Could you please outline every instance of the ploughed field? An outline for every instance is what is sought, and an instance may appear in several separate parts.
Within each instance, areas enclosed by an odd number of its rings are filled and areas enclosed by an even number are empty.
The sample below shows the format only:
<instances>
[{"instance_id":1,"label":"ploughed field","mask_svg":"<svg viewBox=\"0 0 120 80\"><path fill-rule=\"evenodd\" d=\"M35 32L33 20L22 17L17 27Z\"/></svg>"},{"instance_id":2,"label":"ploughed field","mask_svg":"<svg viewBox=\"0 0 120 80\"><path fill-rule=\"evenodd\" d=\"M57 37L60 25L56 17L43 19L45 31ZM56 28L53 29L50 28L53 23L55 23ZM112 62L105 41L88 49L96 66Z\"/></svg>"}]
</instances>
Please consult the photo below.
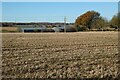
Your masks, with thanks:
<instances>
[{"instance_id":1,"label":"ploughed field","mask_svg":"<svg viewBox=\"0 0 120 80\"><path fill-rule=\"evenodd\" d=\"M102 78L109 77L116 78L118 75L118 62L119 64L118 57L118 33L116 32L78 32L74 33L6 33L2 34L2 74L3 78Z\"/></svg>"}]
</instances>

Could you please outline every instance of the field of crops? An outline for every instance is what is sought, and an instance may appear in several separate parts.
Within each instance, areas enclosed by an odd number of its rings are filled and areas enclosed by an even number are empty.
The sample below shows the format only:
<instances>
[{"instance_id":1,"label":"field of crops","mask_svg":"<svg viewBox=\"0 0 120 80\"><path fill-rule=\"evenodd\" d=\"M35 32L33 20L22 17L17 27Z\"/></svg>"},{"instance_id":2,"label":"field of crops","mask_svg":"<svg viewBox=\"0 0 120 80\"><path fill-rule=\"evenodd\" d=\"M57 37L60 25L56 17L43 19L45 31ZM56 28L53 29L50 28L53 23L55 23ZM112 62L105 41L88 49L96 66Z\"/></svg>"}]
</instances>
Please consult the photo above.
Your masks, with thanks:
<instances>
[{"instance_id":1,"label":"field of crops","mask_svg":"<svg viewBox=\"0 0 120 80\"><path fill-rule=\"evenodd\" d=\"M3 45L2 46L2 76L5 78L95 78L112 77L114 78L118 76L118 62L119 64L118 57L118 33L116 32L78 32L74 33L5 33L1 35L3 36L2 41Z\"/></svg>"}]
</instances>

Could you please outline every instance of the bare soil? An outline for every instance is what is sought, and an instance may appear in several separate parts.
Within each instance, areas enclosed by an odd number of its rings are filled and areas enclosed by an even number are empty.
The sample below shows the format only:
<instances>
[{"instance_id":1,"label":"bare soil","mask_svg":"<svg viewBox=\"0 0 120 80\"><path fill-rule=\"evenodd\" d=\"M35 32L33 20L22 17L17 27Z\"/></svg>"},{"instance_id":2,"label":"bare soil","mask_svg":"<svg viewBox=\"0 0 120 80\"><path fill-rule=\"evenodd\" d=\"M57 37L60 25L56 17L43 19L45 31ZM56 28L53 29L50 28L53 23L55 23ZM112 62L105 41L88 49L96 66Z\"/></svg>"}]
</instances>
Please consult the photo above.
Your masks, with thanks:
<instances>
[{"instance_id":1,"label":"bare soil","mask_svg":"<svg viewBox=\"0 0 120 80\"><path fill-rule=\"evenodd\" d=\"M75 33L3 33L2 36L2 74L3 78L101 78L110 77L114 78L118 77L119 72L118 69L119 64L118 55L118 33L116 32L77 32Z\"/></svg>"}]
</instances>

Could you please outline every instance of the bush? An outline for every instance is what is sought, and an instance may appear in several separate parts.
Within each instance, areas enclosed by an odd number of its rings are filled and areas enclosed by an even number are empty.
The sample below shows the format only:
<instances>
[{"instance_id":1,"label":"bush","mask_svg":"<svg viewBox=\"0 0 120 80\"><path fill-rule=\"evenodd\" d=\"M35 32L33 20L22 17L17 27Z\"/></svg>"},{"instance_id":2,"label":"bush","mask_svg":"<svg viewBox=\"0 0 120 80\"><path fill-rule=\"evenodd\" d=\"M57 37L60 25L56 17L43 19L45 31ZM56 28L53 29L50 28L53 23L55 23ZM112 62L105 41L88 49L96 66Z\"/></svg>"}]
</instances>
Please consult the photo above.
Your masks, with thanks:
<instances>
[{"instance_id":1,"label":"bush","mask_svg":"<svg viewBox=\"0 0 120 80\"><path fill-rule=\"evenodd\" d=\"M81 27L80 26L79 31L86 31L89 30L85 27Z\"/></svg>"}]
</instances>

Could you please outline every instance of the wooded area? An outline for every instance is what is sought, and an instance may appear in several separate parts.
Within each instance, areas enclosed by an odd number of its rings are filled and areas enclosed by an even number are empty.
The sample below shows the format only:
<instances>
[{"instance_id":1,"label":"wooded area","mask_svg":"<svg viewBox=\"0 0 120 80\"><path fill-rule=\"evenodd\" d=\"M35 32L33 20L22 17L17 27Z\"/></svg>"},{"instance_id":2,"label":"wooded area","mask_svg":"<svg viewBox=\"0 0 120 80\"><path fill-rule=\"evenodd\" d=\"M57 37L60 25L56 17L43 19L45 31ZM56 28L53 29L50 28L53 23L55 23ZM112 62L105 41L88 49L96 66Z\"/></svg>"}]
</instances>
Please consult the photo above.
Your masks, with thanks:
<instances>
[{"instance_id":1,"label":"wooded area","mask_svg":"<svg viewBox=\"0 0 120 80\"><path fill-rule=\"evenodd\" d=\"M78 31L86 31L90 30L105 31L111 31L116 30L114 31L118 30L118 25L119 19L118 18L118 14L114 15L111 20L107 20L107 19L101 16L100 17L100 13L95 11L89 11L83 14L78 17L77 18L75 22L75 27L76 27Z\"/></svg>"}]
</instances>

